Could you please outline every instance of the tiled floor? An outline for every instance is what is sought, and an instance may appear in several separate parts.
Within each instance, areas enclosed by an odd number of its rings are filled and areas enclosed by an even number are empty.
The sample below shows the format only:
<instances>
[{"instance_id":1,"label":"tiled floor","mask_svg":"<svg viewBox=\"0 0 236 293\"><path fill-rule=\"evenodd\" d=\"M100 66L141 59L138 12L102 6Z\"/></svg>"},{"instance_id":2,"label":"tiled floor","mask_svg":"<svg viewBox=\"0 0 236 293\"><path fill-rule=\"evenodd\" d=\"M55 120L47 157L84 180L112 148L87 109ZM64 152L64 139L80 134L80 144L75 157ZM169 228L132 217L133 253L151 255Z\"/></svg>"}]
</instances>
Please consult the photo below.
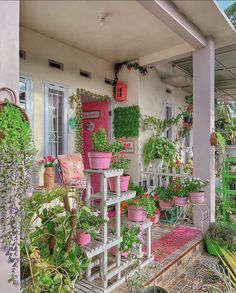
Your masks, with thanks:
<instances>
[{"instance_id":1,"label":"tiled floor","mask_svg":"<svg viewBox=\"0 0 236 293\"><path fill-rule=\"evenodd\" d=\"M152 263L135 274L135 277L131 277L128 281L128 283L137 277L137 293L138 291L138 287L140 288L139 282L142 281L143 284L149 283L154 284L163 284L161 283L167 284L174 279L176 279L177 275L181 274L182 261L180 258L183 256L196 245L200 246L199 244L201 241L202 237L201 235L184 245L179 249L172 254L167 256L165 259L160 262L153 261ZM153 225L152 230L152 241L159 239L172 231L176 226L161 223L163 224ZM127 282L112 292L116 293L126 293L130 292L127 286ZM186 264L190 259L190 252L185 258ZM168 276L163 277L164 273L168 268L169 270ZM180 288L180 284L175 284L176 286L174 293L178 293L181 291L176 291L178 285ZM172 269L169 269L170 266L172 267L173 263L175 263ZM190 224L184 223L185 226ZM202 251L198 252L202 254ZM195 253L195 257L198 255ZM173 293L170 290L169 293Z\"/></svg>"}]
</instances>

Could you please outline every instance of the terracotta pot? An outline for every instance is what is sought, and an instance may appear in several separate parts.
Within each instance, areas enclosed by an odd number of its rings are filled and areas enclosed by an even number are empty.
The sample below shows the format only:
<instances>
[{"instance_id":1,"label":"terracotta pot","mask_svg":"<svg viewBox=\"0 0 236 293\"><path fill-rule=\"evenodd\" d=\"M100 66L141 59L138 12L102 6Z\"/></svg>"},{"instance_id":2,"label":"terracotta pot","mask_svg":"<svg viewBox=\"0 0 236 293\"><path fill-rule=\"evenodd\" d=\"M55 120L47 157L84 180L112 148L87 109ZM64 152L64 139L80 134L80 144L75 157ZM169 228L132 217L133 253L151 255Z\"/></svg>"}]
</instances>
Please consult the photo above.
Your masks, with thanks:
<instances>
[{"instance_id":1,"label":"terracotta pot","mask_svg":"<svg viewBox=\"0 0 236 293\"><path fill-rule=\"evenodd\" d=\"M144 207L138 207L131 205L129 205L128 208L128 219L135 222L140 222L145 221L147 217L147 213L145 212Z\"/></svg>"},{"instance_id":2,"label":"terracotta pot","mask_svg":"<svg viewBox=\"0 0 236 293\"><path fill-rule=\"evenodd\" d=\"M130 178L131 177L127 175L124 175L120 176L120 191L122 192L126 192L128 189L129 182ZM116 190L116 178L114 177L109 179L109 185L110 191L115 192Z\"/></svg>"},{"instance_id":3,"label":"terracotta pot","mask_svg":"<svg viewBox=\"0 0 236 293\"><path fill-rule=\"evenodd\" d=\"M173 200L176 206L183 207L187 205L188 201L188 197L179 197L175 196L174 195Z\"/></svg>"},{"instance_id":4,"label":"terracotta pot","mask_svg":"<svg viewBox=\"0 0 236 293\"><path fill-rule=\"evenodd\" d=\"M106 152L88 152L89 164L91 169L109 169L112 156L112 153Z\"/></svg>"},{"instance_id":5,"label":"terracotta pot","mask_svg":"<svg viewBox=\"0 0 236 293\"><path fill-rule=\"evenodd\" d=\"M210 138L210 142L212 146L216 146L218 142L217 140L217 136L215 132L213 132L212 134L211 132Z\"/></svg>"},{"instance_id":6,"label":"terracotta pot","mask_svg":"<svg viewBox=\"0 0 236 293\"><path fill-rule=\"evenodd\" d=\"M76 241L77 244L81 246L85 246L91 242L91 235L86 233L84 232L86 231L81 230L77 230Z\"/></svg>"},{"instance_id":7,"label":"terracotta pot","mask_svg":"<svg viewBox=\"0 0 236 293\"><path fill-rule=\"evenodd\" d=\"M170 210L172 208L173 202L172 200L166 201L159 200L159 204L161 209L168 210Z\"/></svg>"},{"instance_id":8,"label":"terracotta pot","mask_svg":"<svg viewBox=\"0 0 236 293\"><path fill-rule=\"evenodd\" d=\"M54 178L55 174L54 173L54 168L52 167L45 167L44 176L44 187L47 189L53 189L54 187Z\"/></svg>"},{"instance_id":9,"label":"terracotta pot","mask_svg":"<svg viewBox=\"0 0 236 293\"><path fill-rule=\"evenodd\" d=\"M119 252L119 253L122 257L127 258L129 254L128 252ZM115 246L110 249L111 254L115 256L116 255L116 251Z\"/></svg>"},{"instance_id":10,"label":"terracotta pot","mask_svg":"<svg viewBox=\"0 0 236 293\"><path fill-rule=\"evenodd\" d=\"M189 193L189 198L190 202L197 204L200 204L204 203L205 199L205 192L191 192L193 193Z\"/></svg>"}]
</instances>

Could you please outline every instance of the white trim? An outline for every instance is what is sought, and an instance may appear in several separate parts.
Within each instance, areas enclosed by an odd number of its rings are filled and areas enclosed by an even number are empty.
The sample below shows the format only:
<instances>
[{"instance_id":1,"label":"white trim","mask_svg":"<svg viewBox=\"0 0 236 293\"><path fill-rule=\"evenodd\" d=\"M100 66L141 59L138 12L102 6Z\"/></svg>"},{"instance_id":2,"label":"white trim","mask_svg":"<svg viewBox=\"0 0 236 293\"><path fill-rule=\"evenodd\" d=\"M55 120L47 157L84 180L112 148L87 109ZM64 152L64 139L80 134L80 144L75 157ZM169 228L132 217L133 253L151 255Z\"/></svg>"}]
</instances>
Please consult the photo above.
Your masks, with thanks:
<instances>
[{"instance_id":1,"label":"white trim","mask_svg":"<svg viewBox=\"0 0 236 293\"><path fill-rule=\"evenodd\" d=\"M33 81L31 77L21 74L20 73L19 82L21 82L21 81L26 83L26 108L25 110L29 118L32 131L33 134L34 132L34 96Z\"/></svg>"}]
</instances>

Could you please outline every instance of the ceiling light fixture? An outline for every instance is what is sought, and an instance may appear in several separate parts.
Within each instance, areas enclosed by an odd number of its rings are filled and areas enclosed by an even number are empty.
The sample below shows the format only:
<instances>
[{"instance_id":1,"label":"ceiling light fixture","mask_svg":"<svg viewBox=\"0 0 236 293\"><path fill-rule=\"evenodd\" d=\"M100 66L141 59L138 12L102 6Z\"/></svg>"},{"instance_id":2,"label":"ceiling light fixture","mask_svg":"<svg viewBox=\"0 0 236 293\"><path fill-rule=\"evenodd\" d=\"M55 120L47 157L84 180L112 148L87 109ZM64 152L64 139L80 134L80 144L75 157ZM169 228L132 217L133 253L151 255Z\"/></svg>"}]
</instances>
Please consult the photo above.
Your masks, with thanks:
<instances>
[{"instance_id":1,"label":"ceiling light fixture","mask_svg":"<svg viewBox=\"0 0 236 293\"><path fill-rule=\"evenodd\" d=\"M106 20L108 16L108 13L104 12L99 12L98 15L100 21L100 25L103 26L105 25Z\"/></svg>"}]
</instances>

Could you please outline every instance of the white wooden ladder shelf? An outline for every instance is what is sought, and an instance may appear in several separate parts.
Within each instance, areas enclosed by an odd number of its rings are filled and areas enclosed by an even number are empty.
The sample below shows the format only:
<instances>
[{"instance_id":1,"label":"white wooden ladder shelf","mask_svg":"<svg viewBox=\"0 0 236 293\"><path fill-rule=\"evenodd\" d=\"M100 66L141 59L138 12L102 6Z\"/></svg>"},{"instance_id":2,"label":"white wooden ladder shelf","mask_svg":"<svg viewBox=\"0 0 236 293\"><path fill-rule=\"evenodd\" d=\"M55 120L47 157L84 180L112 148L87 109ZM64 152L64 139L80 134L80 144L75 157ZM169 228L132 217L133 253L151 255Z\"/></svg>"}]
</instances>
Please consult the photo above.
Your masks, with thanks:
<instances>
[{"instance_id":1,"label":"white wooden ladder shelf","mask_svg":"<svg viewBox=\"0 0 236 293\"><path fill-rule=\"evenodd\" d=\"M87 270L85 279L76 284L74 292L79 293L106 293L111 292L125 281L126 277L125 271L128 270L130 274L136 267L129 269L134 262L138 260L133 257L127 258L121 258L119 251L119 245L122 240L120 233L121 217L120 206L121 202L128 200L135 197L135 191L120 192L120 177L123 173L123 170L110 169L106 170L89 170L84 171L86 178L86 205L90 206L92 201L96 199L100 199L101 216L107 220L108 206L115 205L115 222L114 226L115 234L109 233L108 224L102 225L101 233L89 244L82 248L84 252L90 260L90 265ZM143 256L141 244L136 256L140 258L141 268L153 261L153 257L151 254L151 230L152 222L149 220L140 223L132 222L125 218L122 218L122 223L130 225L141 225L143 229L147 231L146 244L147 253ZM92 194L91 181L91 175L98 174L100 175L100 192L98 193ZM112 177L116 177L116 192L108 192L108 178ZM108 250L113 247L115 247L116 252L115 256L108 255Z\"/></svg>"}]
</instances>

